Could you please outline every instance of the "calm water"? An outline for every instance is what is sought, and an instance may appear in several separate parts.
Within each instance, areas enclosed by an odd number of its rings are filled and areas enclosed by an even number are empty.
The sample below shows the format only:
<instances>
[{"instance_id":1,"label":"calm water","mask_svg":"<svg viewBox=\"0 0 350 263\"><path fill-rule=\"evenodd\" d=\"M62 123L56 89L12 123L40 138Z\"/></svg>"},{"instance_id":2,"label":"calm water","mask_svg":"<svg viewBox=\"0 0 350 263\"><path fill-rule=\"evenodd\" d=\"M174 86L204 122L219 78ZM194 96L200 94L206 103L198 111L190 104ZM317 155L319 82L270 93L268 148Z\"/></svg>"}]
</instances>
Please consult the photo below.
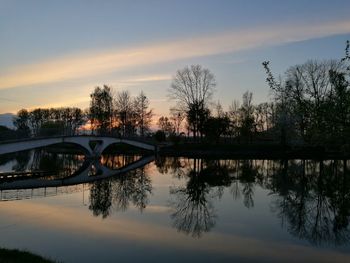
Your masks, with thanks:
<instances>
[{"instance_id":1,"label":"calm water","mask_svg":"<svg viewBox=\"0 0 350 263\"><path fill-rule=\"evenodd\" d=\"M78 155L53 153L45 150L39 150L12 155L0 156L0 172L23 171L46 171L44 179L50 181L61 181L63 186L47 188L2 190L0 205L0 247L24 249L63 262L91 262L144 261L191 262L195 261L212 262L350 262L350 161L272 160L211 160L180 158L159 158L140 168L102 180L64 186L65 178L75 178L88 169L87 177L95 179L141 160L141 156L104 155L100 164L91 164ZM0 182L0 189L15 185L15 181Z\"/></svg>"}]
</instances>

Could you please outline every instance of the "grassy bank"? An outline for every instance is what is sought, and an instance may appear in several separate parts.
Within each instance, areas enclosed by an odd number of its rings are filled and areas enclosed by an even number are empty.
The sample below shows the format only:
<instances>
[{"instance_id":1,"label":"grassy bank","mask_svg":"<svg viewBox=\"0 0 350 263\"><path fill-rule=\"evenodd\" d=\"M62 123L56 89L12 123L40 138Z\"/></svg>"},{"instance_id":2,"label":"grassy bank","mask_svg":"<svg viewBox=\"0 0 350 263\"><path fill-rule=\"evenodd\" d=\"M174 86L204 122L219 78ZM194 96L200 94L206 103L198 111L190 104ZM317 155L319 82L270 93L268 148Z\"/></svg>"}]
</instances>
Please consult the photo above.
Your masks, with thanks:
<instances>
[{"instance_id":1,"label":"grassy bank","mask_svg":"<svg viewBox=\"0 0 350 263\"><path fill-rule=\"evenodd\" d=\"M50 260L26 251L22 251L15 249L8 249L0 248L0 263L48 263L52 263L56 261L54 261Z\"/></svg>"}]
</instances>

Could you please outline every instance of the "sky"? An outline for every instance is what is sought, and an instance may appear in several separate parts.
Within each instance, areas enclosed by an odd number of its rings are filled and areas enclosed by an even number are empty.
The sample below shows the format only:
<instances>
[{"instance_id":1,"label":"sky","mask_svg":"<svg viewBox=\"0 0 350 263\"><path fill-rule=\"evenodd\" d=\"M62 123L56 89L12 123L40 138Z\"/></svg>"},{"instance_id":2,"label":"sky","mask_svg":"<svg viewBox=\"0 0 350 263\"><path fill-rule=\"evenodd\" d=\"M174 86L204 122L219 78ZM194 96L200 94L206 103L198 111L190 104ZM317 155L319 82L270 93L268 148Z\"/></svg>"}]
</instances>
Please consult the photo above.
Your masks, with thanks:
<instances>
[{"instance_id":1,"label":"sky","mask_svg":"<svg viewBox=\"0 0 350 263\"><path fill-rule=\"evenodd\" d=\"M344 56L345 43L350 37L350 1L295 0L291 1L266 0L262 1L218 0L175 0L91 1L67 0L54 1L38 0L0 0L0 113L14 113L23 108L72 106L86 109L89 105L89 97L95 86L110 85L116 91L127 90L135 97L142 89L149 99L156 116L167 115L170 107L177 104L169 99L168 92L172 78L177 70L193 64L199 64L208 69L215 75L217 84L213 100L218 101L227 109L233 100L240 100L246 90L253 92L253 102L258 103L271 100L271 95L265 82L266 76L261 63L268 59L275 75L282 74L291 66L305 62L309 59L339 59Z\"/></svg>"}]
</instances>

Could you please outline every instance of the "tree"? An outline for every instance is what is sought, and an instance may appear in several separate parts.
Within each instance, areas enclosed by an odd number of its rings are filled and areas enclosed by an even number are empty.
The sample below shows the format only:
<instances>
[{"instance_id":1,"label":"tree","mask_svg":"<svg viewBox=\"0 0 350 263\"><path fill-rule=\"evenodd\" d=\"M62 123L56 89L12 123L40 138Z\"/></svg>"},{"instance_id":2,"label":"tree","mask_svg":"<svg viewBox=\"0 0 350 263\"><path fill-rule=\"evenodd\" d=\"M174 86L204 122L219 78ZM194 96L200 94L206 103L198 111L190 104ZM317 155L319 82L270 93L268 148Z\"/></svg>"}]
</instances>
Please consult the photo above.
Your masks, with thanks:
<instances>
[{"instance_id":1,"label":"tree","mask_svg":"<svg viewBox=\"0 0 350 263\"><path fill-rule=\"evenodd\" d=\"M206 122L210 116L210 112L209 109L204 106L204 104L192 104L189 109L186 113L187 117L187 124L188 122L189 129L193 134L195 139L197 138L197 134L199 134L202 140L203 130L204 132L204 126Z\"/></svg>"},{"instance_id":2,"label":"tree","mask_svg":"<svg viewBox=\"0 0 350 263\"><path fill-rule=\"evenodd\" d=\"M218 142L221 136L226 134L228 133L230 121L228 117L228 116L223 115L225 116L217 117L209 117L206 121L204 125L204 133L207 139Z\"/></svg>"},{"instance_id":3,"label":"tree","mask_svg":"<svg viewBox=\"0 0 350 263\"><path fill-rule=\"evenodd\" d=\"M46 121L48 122L45 122L41 125L39 130L38 135L43 136L53 136L62 135L65 125L65 123L61 121L55 121L57 122L50 121Z\"/></svg>"},{"instance_id":4,"label":"tree","mask_svg":"<svg viewBox=\"0 0 350 263\"><path fill-rule=\"evenodd\" d=\"M164 134L169 135L173 133L175 129L173 125L170 121L168 117L161 116L158 120L157 124L159 128Z\"/></svg>"},{"instance_id":5,"label":"tree","mask_svg":"<svg viewBox=\"0 0 350 263\"><path fill-rule=\"evenodd\" d=\"M160 130L159 130L155 132L154 137L156 141L160 142L164 142L166 139L166 135L164 131Z\"/></svg>"},{"instance_id":6,"label":"tree","mask_svg":"<svg viewBox=\"0 0 350 263\"><path fill-rule=\"evenodd\" d=\"M341 61L331 60L325 60L321 61L315 60L309 60L303 64L290 67L285 74L285 80L275 81L268 67L268 62L264 62L264 66L268 75L267 81L275 94L275 101L277 106L277 110L280 116L278 124L281 128L285 138L288 130L289 136L293 135L305 141L317 145L333 144L339 138L346 138L345 134L338 133L345 131L346 123L343 121L347 120L347 108L350 108L348 97L348 83L346 80L345 64ZM290 132L295 132L294 135Z\"/></svg>"},{"instance_id":7,"label":"tree","mask_svg":"<svg viewBox=\"0 0 350 263\"><path fill-rule=\"evenodd\" d=\"M39 108L35 109L30 112L29 113L29 122L32 129L32 132L34 136L38 135L42 124L45 122L47 122L49 119L49 111L48 109L44 109Z\"/></svg>"},{"instance_id":8,"label":"tree","mask_svg":"<svg viewBox=\"0 0 350 263\"><path fill-rule=\"evenodd\" d=\"M29 118L29 112L25 109L20 109L22 110L18 111L17 116L14 118L13 123L17 130L19 132L24 136L26 137L30 135Z\"/></svg>"},{"instance_id":9,"label":"tree","mask_svg":"<svg viewBox=\"0 0 350 263\"><path fill-rule=\"evenodd\" d=\"M99 133L104 133L112 130L113 122L113 104L112 91L110 86L104 85L103 88L97 87L94 90L90 95L91 99L90 104L90 120L93 128L96 128Z\"/></svg>"},{"instance_id":10,"label":"tree","mask_svg":"<svg viewBox=\"0 0 350 263\"><path fill-rule=\"evenodd\" d=\"M130 95L128 91L120 91L122 92L118 92L115 99L116 111L120 124L122 132L122 135L125 136L134 134L135 130L135 113L132 100Z\"/></svg>"},{"instance_id":11,"label":"tree","mask_svg":"<svg viewBox=\"0 0 350 263\"><path fill-rule=\"evenodd\" d=\"M178 135L180 133L181 125L186 116L185 115L181 110L175 108L171 108L170 111L170 119L173 124L175 131L176 134Z\"/></svg>"},{"instance_id":12,"label":"tree","mask_svg":"<svg viewBox=\"0 0 350 263\"><path fill-rule=\"evenodd\" d=\"M197 121L200 119L199 116L203 116L203 112L207 109L208 105L214 91L216 84L214 75L207 69L204 68L200 65L193 65L190 67L186 67L182 69L177 71L172 81L171 86L169 90L169 97L177 101L178 109L186 113L189 123L192 127L193 137L194 135L195 139L199 132L200 125ZM202 111L202 113L196 112L197 111Z\"/></svg>"},{"instance_id":13,"label":"tree","mask_svg":"<svg viewBox=\"0 0 350 263\"><path fill-rule=\"evenodd\" d=\"M143 91L141 91L139 95L135 98L134 102L135 116L136 120L136 124L139 129L139 132L142 137L144 136L145 132L149 131L150 125L152 120L153 112L153 111L148 109L149 107L149 101Z\"/></svg>"},{"instance_id":14,"label":"tree","mask_svg":"<svg viewBox=\"0 0 350 263\"><path fill-rule=\"evenodd\" d=\"M252 100L253 96L251 92L248 91L243 94L243 101L242 105L240 109L241 115L241 120L240 133L243 137L252 139L251 138L252 134L253 133L255 128L255 124L253 115L254 111L254 107L252 103Z\"/></svg>"},{"instance_id":15,"label":"tree","mask_svg":"<svg viewBox=\"0 0 350 263\"><path fill-rule=\"evenodd\" d=\"M279 129L280 137L280 142L282 146L286 146L287 142L287 135L286 135L288 127L288 95L281 80L280 81L276 81L270 69L269 65L270 61L264 61L262 64L266 72L267 76L266 81L274 94L275 105L276 107L275 111L276 111L278 115L275 119L276 119L275 126Z\"/></svg>"},{"instance_id":16,"label":"tree","mask_svg":"<svg viewBox=\"0 0 350 263\"><path fill-rule=\"evenodd\" d=\"M240 104L238 100L234 100L231 104L229 108L228 115L230 121L229 132L230 135L236 137L239 135L240 129L239 130L240 122L240 114L239 107L240 109Z\"/></svg>"}]
</instances>

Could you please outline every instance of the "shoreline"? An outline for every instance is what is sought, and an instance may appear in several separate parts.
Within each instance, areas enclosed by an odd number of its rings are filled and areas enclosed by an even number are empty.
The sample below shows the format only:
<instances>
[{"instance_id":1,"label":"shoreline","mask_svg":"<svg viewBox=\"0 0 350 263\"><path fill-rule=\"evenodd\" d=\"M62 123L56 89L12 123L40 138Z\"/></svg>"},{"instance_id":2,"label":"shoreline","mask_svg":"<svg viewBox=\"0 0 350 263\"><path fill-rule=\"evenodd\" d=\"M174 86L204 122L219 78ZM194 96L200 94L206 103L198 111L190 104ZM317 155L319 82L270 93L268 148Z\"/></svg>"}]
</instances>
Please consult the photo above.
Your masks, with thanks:
<instances>
[{"instance_id":1,"label":"shoreline","mask_svg":"<svg viewBox=\"0 0 350 263\"><path fill-rule=\"evenodd\" d=\"M251 159L312 159L316 160L337 159L341 160L350 159L350 154L342 151L327 151L319 147L307 147L289 148L291 147L284 148L280 145L247 145L243 144L239 145L212 145L198 144L192 145L185 144L181 145L167 146L161 148L158 153L160 156L200 158L217 158Z\"/></svg>"}]
</instances>

